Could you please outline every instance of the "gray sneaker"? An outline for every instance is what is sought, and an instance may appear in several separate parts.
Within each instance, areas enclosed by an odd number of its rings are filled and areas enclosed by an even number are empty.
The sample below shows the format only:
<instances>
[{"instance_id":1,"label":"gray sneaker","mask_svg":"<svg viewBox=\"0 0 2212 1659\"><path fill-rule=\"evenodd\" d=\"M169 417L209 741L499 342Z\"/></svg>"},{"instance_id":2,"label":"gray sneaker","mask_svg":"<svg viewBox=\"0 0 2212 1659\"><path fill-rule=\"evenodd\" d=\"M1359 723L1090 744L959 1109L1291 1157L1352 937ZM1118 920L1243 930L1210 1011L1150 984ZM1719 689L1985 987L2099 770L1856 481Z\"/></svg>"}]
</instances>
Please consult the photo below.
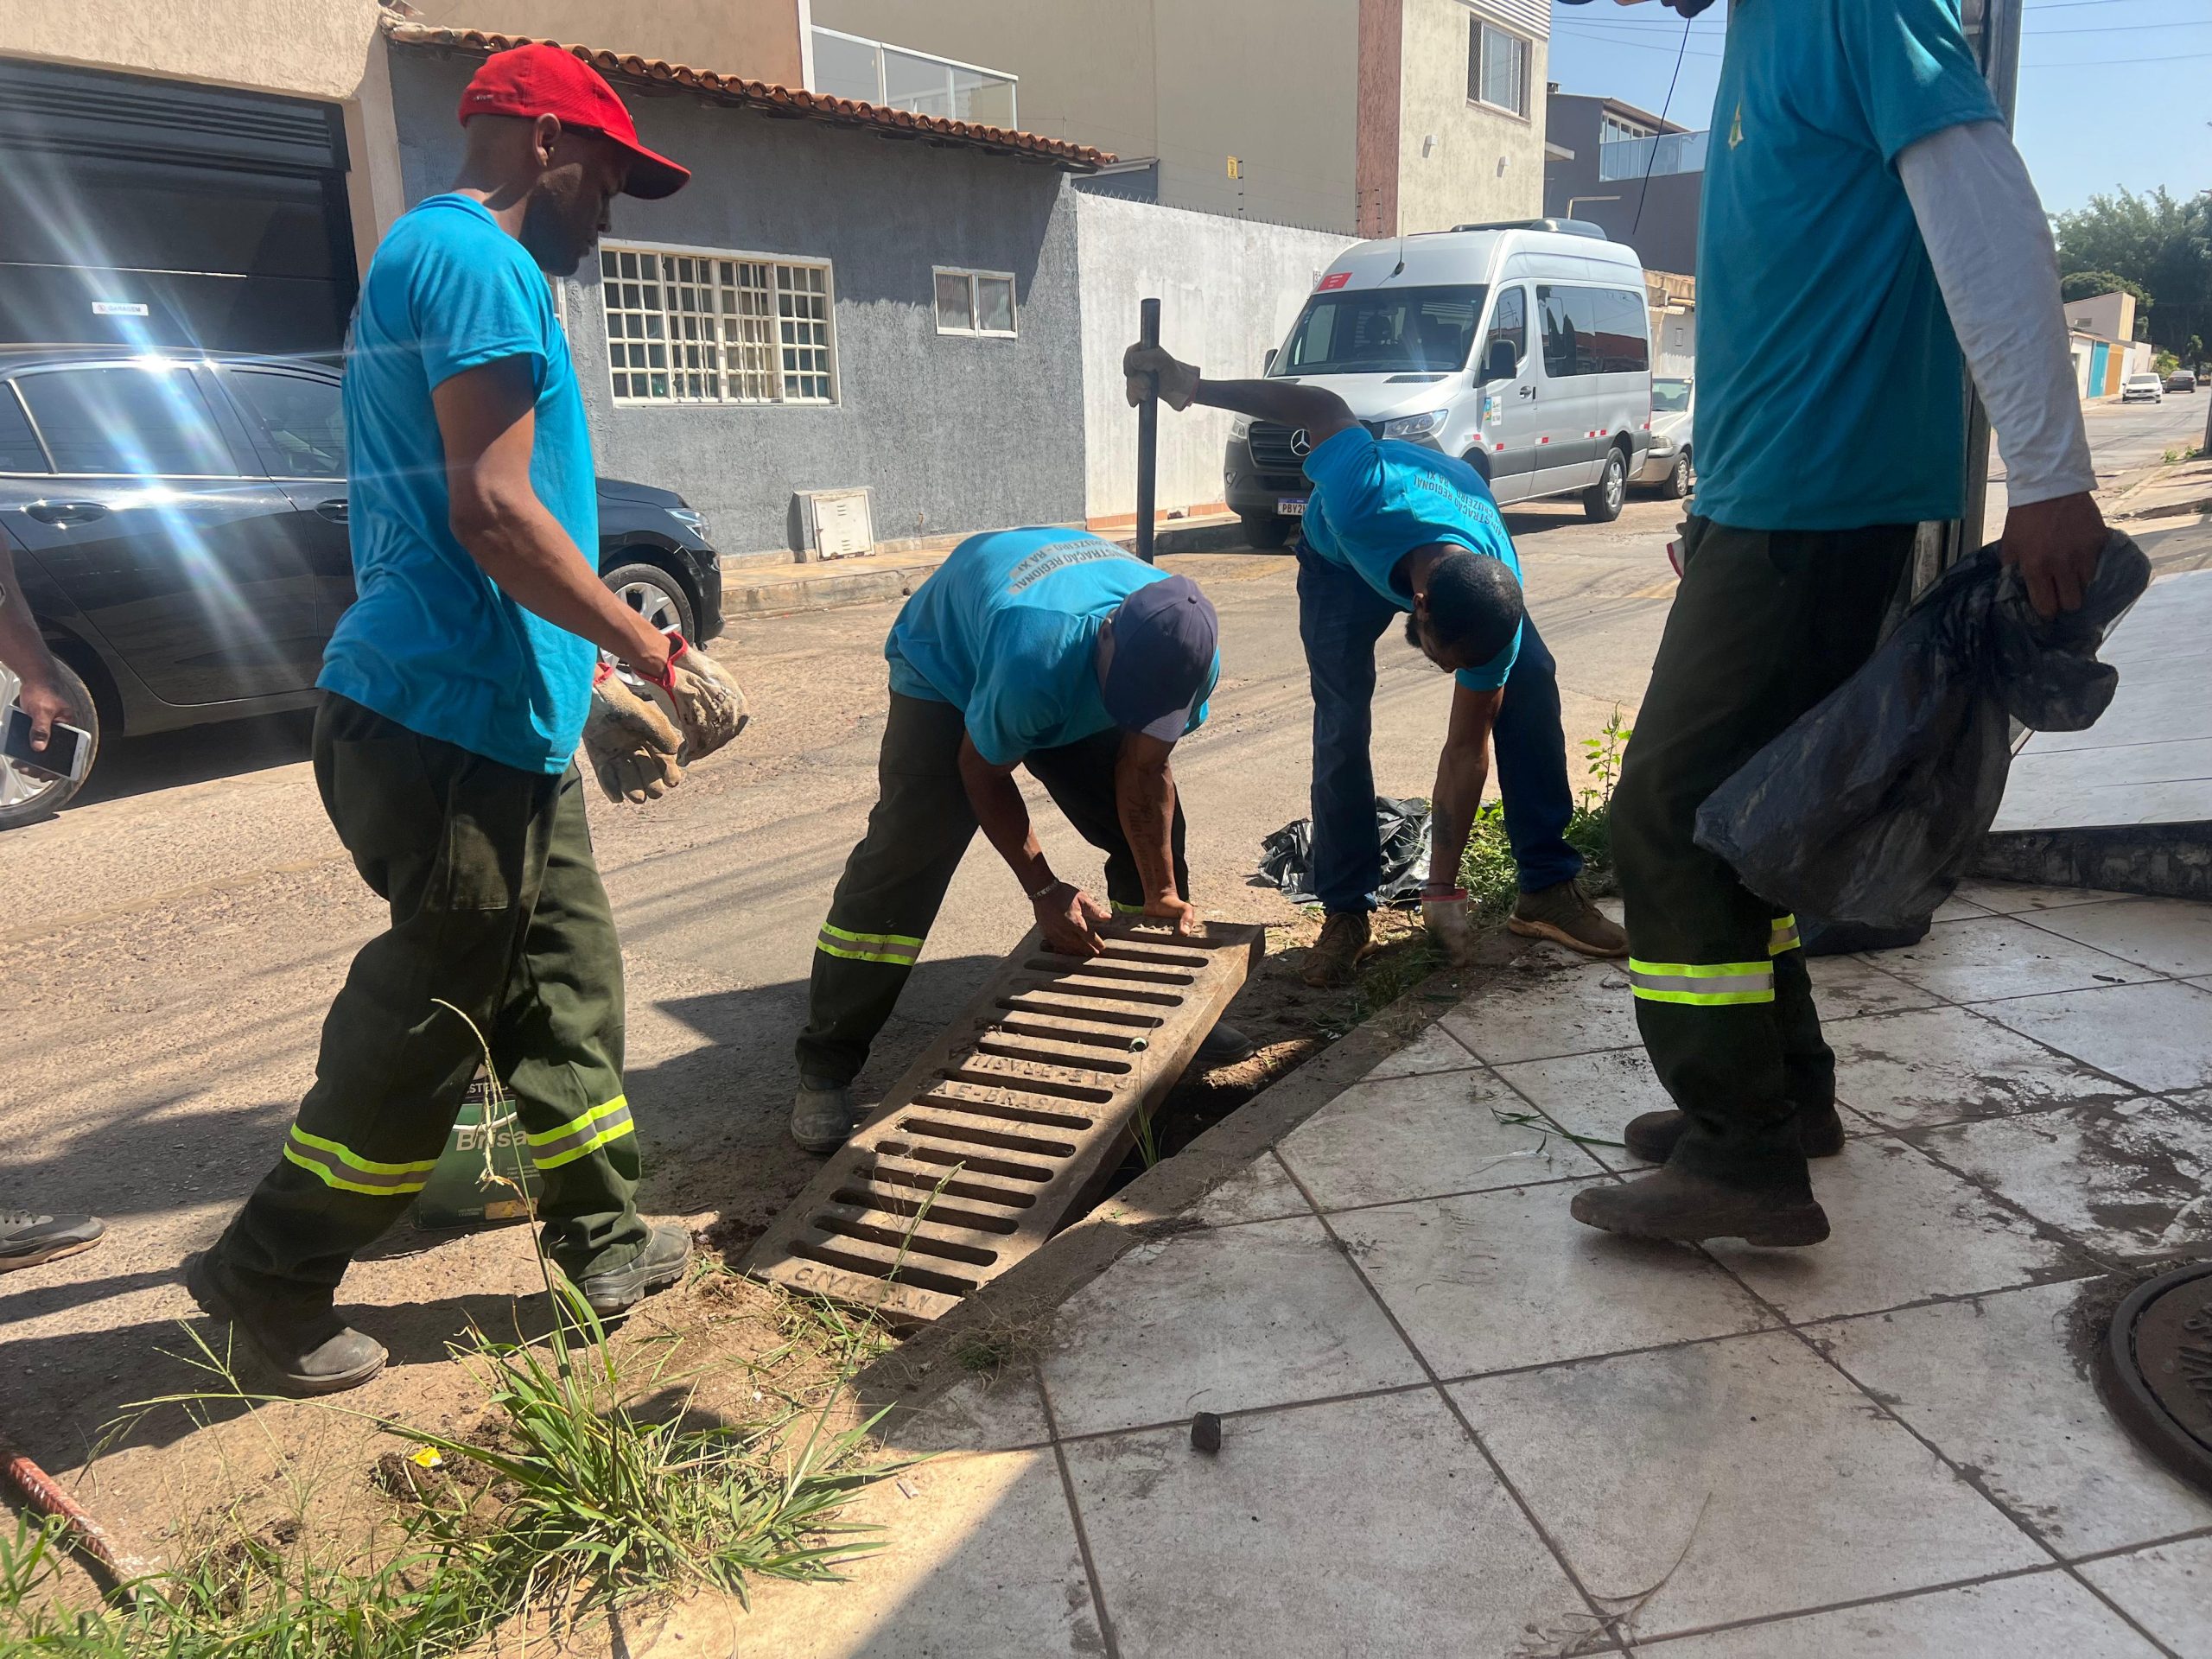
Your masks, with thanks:
<instances>
[{"instance_id":1,"label":"gray sneaker","mask_svg":"<svg viewBox=\"0 0 2212 1659\"><path fill-rule=\"evenodd\" d=\"M849 1085L817 1084L802 1077L794 1103L790 1125L791 1136L801 1148L811 1154L826 1154L841 1148L858 1124L860 1115L854 1103Z\"/></svg>"},{"instance_id":2,"label":"gray sneaker","mask_svg":"<svg viewBox=\"0 0 2212 1659\"><path fill-rule=\"evenodd\" d=\"M26 1268L88 1249L104 1235L104 1224L94 1217L56 1217L31 1211L0 1211L0 1273Z\"/></svg>"}]
</instances>

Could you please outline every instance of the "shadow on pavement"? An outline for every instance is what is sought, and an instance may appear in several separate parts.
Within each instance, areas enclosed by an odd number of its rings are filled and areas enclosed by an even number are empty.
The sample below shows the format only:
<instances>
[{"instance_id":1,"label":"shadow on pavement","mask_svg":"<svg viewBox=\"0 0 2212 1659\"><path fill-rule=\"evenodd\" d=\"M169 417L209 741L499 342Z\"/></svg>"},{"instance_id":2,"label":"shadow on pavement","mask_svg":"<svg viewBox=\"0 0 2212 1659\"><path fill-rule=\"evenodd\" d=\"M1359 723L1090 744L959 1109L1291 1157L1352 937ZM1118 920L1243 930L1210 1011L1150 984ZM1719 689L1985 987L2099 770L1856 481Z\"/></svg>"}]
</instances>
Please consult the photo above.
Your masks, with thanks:
<instances>
[{"instance_id":1,"label":"shadow on pavement","mask_svg":"<svg viewBox=\"0 0 2212 1659\"><path fill-rule=\"evenodd\" d=\"M156 791L238 776L305 761L309 758L314 712L311 709L226 721L140 737L119 736L104 743L86 786L72 806L130 798Z\"/></svg>"}]
</instances>

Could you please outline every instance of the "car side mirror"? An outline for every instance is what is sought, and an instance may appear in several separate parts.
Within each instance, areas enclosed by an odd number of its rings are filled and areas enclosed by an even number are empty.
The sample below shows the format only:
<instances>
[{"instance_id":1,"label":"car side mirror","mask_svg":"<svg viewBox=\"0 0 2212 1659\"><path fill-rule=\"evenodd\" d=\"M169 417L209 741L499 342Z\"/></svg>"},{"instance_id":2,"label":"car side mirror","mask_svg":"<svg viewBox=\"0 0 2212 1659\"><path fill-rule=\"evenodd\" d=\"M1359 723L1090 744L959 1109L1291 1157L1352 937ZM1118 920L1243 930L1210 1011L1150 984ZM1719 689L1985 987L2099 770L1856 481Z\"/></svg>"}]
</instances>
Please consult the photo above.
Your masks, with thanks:
<instances>
[{"instance_id":1,"label":"car side mirror","mask_svg":"<svg viewBox=\"0 0 2212 1659\"><path fill-rule=\"evenodd\" d=\"M1484 383L1497 380L1511 380L1517 378L1519 367L1518 357L1511 340L1500 338L1490 341L1482 369L1481 378Z\"/></svg>"},{"instance_id":2,"label":"car side mirror","mask_svg":"<svg viewBox=\"0 0 2212 1659\"><path fill-rule=\"evenodd\" d=\"M1263 359L1263 374L1269 372L1279 353L1278 348L1271 347L1266 351Z\"/></svg>"}]
</instances>

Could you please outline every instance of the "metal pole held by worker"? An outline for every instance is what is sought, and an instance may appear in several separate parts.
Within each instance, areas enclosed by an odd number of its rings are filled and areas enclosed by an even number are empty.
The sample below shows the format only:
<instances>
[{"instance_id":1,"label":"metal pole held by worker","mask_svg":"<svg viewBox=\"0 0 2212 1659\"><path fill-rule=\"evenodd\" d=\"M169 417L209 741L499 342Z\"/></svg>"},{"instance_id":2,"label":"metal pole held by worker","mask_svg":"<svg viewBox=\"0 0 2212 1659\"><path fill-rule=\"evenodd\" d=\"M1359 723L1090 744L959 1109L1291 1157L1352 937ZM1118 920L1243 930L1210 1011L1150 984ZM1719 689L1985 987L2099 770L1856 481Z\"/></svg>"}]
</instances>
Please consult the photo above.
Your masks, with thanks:
<instances>
[{"instance_id":1,"label":"metal pole held by worker","mask_svg":"<svg viewBox=\"0 0 2212 1659\"><path fill-rule=\"evenodd\" d=\"M1148 563L1154 561L1158 400L1156 378L1139 405L1136 462L1136 492L1135 550L1138 557ZM1152 348L1159 344L1160 301L1155 297L1141 301L1140 343Z\"/></svg>"}]
</instances>

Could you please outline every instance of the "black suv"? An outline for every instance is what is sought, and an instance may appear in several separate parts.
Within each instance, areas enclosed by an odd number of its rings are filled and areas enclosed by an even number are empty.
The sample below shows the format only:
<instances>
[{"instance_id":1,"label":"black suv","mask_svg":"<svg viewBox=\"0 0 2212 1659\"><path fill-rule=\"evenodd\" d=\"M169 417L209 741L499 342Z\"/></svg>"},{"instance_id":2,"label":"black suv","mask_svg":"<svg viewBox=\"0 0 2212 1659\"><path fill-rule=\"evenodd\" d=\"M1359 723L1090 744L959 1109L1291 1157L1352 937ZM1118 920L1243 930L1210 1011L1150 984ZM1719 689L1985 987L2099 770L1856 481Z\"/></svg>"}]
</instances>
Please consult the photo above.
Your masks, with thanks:
<instances>
[{"instance_id":1,"label":"black suv","mask_svg":"<svg viewBox=\"0 0 2212 1659\"><path fill-rule=\"evenodd\" d=\"M111 347L0 347L0 531L54 654L75 677L81 721L98 735L138 734L309 704L327 637L353 598L344 439L338 368L323 359L204 353L134 354ZM601 572L609 587L658 624L703 642L722 629L721 569L701 517L672 492L604 478L598 480ZM59 810L76 786L29 778L0 760L0 830ZM0 667L0 705L14 701L15 678Z\"/></svg>"}]
</instances>

